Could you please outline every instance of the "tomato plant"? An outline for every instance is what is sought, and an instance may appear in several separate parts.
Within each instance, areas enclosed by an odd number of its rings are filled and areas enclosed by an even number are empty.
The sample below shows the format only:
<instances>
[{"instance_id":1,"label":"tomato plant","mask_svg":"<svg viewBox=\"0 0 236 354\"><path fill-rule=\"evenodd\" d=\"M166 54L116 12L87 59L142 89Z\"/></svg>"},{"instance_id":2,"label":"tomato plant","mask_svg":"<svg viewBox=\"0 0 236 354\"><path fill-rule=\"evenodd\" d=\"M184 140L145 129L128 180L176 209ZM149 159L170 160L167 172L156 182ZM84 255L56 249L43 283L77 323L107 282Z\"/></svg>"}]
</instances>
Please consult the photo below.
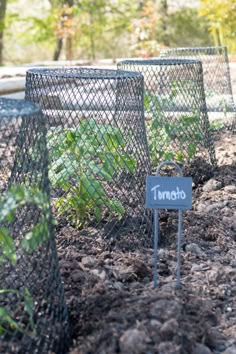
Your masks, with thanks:
<instances>
[{"instance_id":1,"label":"tomato plant","mask_svg":"<svg viewBox=\"0 0 236 354\"><path fill-rule=\"evenodd\" d=\"M171 160L173 159L180 163L184 163L186 160L189 161L197 154L197 145L205 139L200 129L201 125L200 116L199 112L188 114L183 114L179 117L173 117L166 119L165 112L169 112L174 111L175 104L174 100L178 92L176 83L175 81L169 98L158 97L148 92L146 92L144 99L144 107L148 117L147 122L147 131L151 161L155 167L161 160Z\"/></svg>"},{"instance_id":2,"label":"tomato plant","mask_svg":"<svg viewBox=\"0 0 236 354\"><path fill-rule=\"evenodd\" d=\"M125 209L120 200L108 195L106 188L114 177L125 171L131 173L135 171L136 167L136 161L130 154L126 152L126 146L124 138L119 128L106 124L97 123L95 119L82 119L78 128L56 128L49 131L48 136L48 142L50 162L49 176L52 186L60 189L64 192L62 196L56 199L56 206L60 215L65 215L77 228L82 228L87 221L94 217L98 221L102 220L103 211L107 212L109 216L116 215L120 219L125 212Z\"/></svg>"},{"instance_id":3,"label":"tomato plant","mask_svg":"<svg viewBox=\"0 0 236 354\"><path fill-rule=\"evenodd\" d=\"M0 225L5 225L0 227L0 265L7 261L13 266L17 266L17 251L14 239L11 234L9 226L14 220L19 209L26 207L36 207L40 213L40 217L36 224L24 234L20 244L24 252L29 253L30 254L38 249L49 238L48 222L50 217L49 210L50 210L48 197L38 189L15 184L11 186L7 192L0 199ZM35 327L33 319L34 303L28 288L24 288L23 293L15 289L0 289L0 294L6 294L11 293L23 298L24 306L24 310L28 315L30 325L32 330L32 334L35 334ZM22 333L25 331L12 316L6 308L0 306L0 334L4 334L6 330L18 331Z\"/></svg>"}]
</instances>

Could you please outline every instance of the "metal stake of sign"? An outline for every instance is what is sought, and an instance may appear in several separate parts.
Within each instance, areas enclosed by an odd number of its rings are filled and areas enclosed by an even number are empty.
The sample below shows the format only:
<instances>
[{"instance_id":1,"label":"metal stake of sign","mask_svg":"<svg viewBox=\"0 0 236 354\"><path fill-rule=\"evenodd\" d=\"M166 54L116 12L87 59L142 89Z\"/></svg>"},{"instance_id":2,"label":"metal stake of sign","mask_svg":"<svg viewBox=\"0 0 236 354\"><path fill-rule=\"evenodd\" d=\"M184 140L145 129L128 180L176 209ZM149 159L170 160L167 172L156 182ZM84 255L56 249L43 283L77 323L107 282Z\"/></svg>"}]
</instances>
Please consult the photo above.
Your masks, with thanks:
<instances>
[{"instance_id":1,"label":"metal stake of sign","mask_svg":"<svg viewBox=\"0 0 236 354\"><path fill-rule=\"evenodd\" d=\"M154 288L156 288L158 284L158 231L159 227L158 214L158 209L155 209L154 214L154 277L153 275L154 283ZM181 265L181 245L182 223L182 209L179 209L178 216L178 233L177 254L177 274L176 287L179 288L181 287L180 273ZM163 161L157 168L156 172L156 176L158 176L161 168L166 165L173 165L178 170L179 176L183 176L182 171L179 165L174 162L170 161Z\"/></svg>"}]
</instances>

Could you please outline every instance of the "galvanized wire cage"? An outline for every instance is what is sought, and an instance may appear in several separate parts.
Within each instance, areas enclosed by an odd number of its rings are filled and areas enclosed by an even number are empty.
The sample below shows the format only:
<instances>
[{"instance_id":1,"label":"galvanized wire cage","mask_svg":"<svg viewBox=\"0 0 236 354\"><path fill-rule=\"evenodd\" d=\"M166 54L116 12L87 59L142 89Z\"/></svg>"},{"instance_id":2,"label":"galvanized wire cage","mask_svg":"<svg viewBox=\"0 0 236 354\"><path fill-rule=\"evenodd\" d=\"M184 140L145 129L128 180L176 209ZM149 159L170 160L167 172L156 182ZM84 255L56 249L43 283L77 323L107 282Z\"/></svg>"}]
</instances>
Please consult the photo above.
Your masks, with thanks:
<instances>
[{"instance_id":1,"label":"galvanized wire cage","mask_svg":"<svg viewBox=\"0 0 236 354\"><path fill-rule=\"evenodd\" d=\"M162 160L173 160L184 166L189 166L194 163L200 166L204 163L210 169L216 164L214 147L209 126L204 95L202 68L201 61L178 59L136 60L131 59L118 63L118 68L124 70L130 70L137 71L143 74L145 91L144 100L146 127L153 170Z\"/></svg>"},{"instance_id":2,"label":"galvanized wire cage","mask_svg":"<svg viewBox=\"0 0 236 354\"><path fill-rule=\"evenodd\" d=\"M207 47L185 48L181 48L165 49L161 50L160 56L164 58L183 58L200 60L203 66L205 94L206 98L207 109L210 114L210 119L212 128L219 128L225 125L231 127L235 130L236 128L235 121L236 123L236 106L233 98L229 64L227 51L227 47L221 46L219 47Z\"/></svg>"},{"instance_id":3,"label":"galvanized wire cage","mask_svg":"<svg viewBox=\"0 0 236 354\"><path fill-rule=\"evenodd\" d=\"M58 220L65 220L78 229L88 230L89 234L106 236L111 235L116 236L124 232L132 233L131 229L142 234L148 230L149 217L147 217L144 204L145 176L150 173L150 162L145 130L143 100L143 78L140 74L113 70L89 68L56 68L52 69L35 69L27 71L26 82L26 99L35 102L39 103L47 119L47 144L49 148L50 167L49 171L55 210Z\"/></svg>"},{"instance_id":4,"label":"galvanized wire cage","mask_svg":"<svg viewBox=\"0 0 236 354\"><path fill-rule=\"evenodd\" d=\"M1 165L0 184L1 193L0 200L0 349L1 353L63 353L67 351L69 336L67 314L63 289L60 277L49 202L48 161L46 143L46 131L45 120L39 108L35 105L20 100L0 99L0 161Z\"/></svg>"}]
</instances>

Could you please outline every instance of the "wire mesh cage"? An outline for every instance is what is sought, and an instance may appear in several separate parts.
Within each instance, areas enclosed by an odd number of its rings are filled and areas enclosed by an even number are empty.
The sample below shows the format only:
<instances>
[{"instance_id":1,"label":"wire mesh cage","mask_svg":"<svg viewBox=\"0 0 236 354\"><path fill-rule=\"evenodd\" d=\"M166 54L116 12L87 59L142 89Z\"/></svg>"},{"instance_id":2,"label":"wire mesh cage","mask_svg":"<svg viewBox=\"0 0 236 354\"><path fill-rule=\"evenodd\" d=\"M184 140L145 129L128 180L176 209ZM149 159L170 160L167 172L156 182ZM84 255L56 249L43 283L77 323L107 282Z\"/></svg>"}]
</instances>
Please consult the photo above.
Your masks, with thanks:
<instances>
[{"instance_id":1,"label":"wire mesh cage","mask_svg":"<svg viewBox=\"0 0 236 354\"><path fill-rule=\"evenodd\" d=\"M205 94L206 98L207 109L210 114L210 119L211 127L214 128L219 129L227 125L235 131L236 127L235 123L236 121L236 106L233 98L229 64L227 51L227 47L221 46L219 47L207 47L185 48L162 49L160 55L162 58L183 58L200 60L203 66Z\"/></svg>"},{"instance_id":2,"label":"wire mesh cage","mask_svg":"<svg viewBox=\"0 0 236 354\"><path fill-rule=\"evenodd\" d=\"M1 193L0 202L0 285L0 353L66 353L69 340L67 313L63 289L60 277L49 202L48 163L46 143L46 129L45 120L39 108L35 105L21 100L6 99L0 98L0 161L1 165L0 184Z\"/></svg>"},{"instance_id":3,"label":"wire mesh cage","mask_svg":"<svg viewBox=\"0 0 236 354\"><path fill-rule=\"evenodd\" d=\"M86 68L56 68L52 69L35 69L27 71L26 82L26 99L35 102L39 103L47 119L48 128L47 137L50 165L49 174L52 187L55 212L61 220L65 220L78 229L88 230L89 234L106 236L110 235L117 236L124 232L132 233L133 229L143 235L149 230L149 220L144 205L145 176L150 173L150 162L145 130L143 100L143 77L139 74L106 69Z\"/></svg>"},{"instance_id":4,"label":"wire mesh cage","mask_svg":"<svg viewBox=\"0 0 236 354\"><path fill-rule=\"evenodd\" d=\"M136 60L130 59L118 63L118 68L124 70L130 70L137 71L143 74L144 78L144 101L146 126L152 164L154 170L162 160L172 160L178 163L184 167L193 165L197 165L201 170L203 165L210 171L216 165L214 146L211 135L204 96L202 69L201 61L178 59Z\"/></svg>"}]
</instances>

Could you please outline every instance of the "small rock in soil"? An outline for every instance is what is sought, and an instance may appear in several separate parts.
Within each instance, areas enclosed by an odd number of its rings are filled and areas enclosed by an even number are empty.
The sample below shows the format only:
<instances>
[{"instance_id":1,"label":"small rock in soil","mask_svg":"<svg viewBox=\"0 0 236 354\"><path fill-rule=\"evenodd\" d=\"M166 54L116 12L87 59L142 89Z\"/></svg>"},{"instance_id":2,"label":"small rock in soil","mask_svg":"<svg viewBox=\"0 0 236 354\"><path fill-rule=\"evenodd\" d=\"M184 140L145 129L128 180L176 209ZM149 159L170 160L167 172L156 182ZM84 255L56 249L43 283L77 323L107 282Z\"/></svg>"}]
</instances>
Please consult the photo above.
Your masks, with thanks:
<instances>
[{"instance_id":1,"label":"small rock in soil","mask_svg":"<svg viewBox=\"0 0 236 354\"><path fill-rule=\"evenodd\" d=\"M181 310L181 308L178 302L173 300L168 300L162 299L157 302L153 304L152 311L152 315L156 317L156 319L166 321L172 318L178 318L180 314ZM162 289L164 291L163 286ZM165 311L162 310L165 309Z\"/></svg>"},{"instance_id":2,"label":"small rock in soil","mask_svg":"<svg viewBox=\"0 0 236 354\"><path fill-rule=\"evenodd\" d=\"M71 274L71 279L74 280L72 281L76 283L80 282L84 282L86 278L85 274L84 272L77 269L78 270L74 270Z\"/></svg>"},{"instance_id":3,"label":"small rock in soil","mask_svg":"<svg viewBox=\"0 0 236 354\"><path fill-rule=\"evenodd\" d=\"M121 352L132 354L139 354L143 353L144 350L147 342L150 341L145 332L137 329L129 329L120 337L119 341Z\"/></svg>"},{"instance_id":4,"label":"small rock in soil","mask_svg":"<svg viewBox=\"0 0 236 354\"><path fill-rule=\"evenodd\" d=\"M228 202L226 199L225 201L219 202L215 202L209 201L209 203L204 202L200 202L197 206L197 211L198 211L205 214L209 213L216 210L220 210L226 207L228 203Z\"/></svg>"},{"instance_id":5,"label":"small rock in soil","mask_svg":"<svg viewBox=\"0 0 236 354\"><path fill-rule=\"evenodd\" d=\"M168 341L169 342L164 342L160 343L160 345L158 347L158 353L165 354L181 354L180 348L179 346L175 346L173 343Z\"/></svg>"},{"instance_id":6,"label":"small rock in soil","mask_svg":"<svg viewBox=\"0 0 236 354\"><path fill-rule=\"evenodd\" d=\"M171 340L172 337L177 333L179 326L178 322L173 318L165 322L162 326L160 330L162 337L166 340Z\"/></svg>"},{"instance_id":7,"label":"small rock in soil","mask_svg":"<svg viewBox=\"0 0 236 354\"><path fill-rule=\"evenodd\" d=\"M160 248L158 251L158 256L159 260L166 260L168 257L168 251L164 249Z\"/></svg>"},{"instance_id":8,"label":"small rock in soil","mask_svg":"<svg viewBox=\"0 0 236 354\"><path fill-rule=\"evenodd\" d=\"M200 247L195 243L189 243L191 244L187 244L185 249L187 249L185 250L194 254L199 255L199 256L204 254Z\"/></svg>"},{"instance_id":9,"label":"small rock in soil","mask_svg":"<svg viewBox=\"0 0 236 354\"><path fill-rule=\"evenodd\" d=\"M226 350L221 353L222 354L236 354L236 346L232 346L226 349Z\"/></svg>"},{"instance_id":10,"label":"small rock in soil","mask_svg":"<svg viewBox=\"0 0 236 354\"><path fill-rule=\"evenodd\" d=\"M206 182L202 189L203 189L204 193L205 192L215 191L221 189L222 185L222 182L218 181L214 179L210 179L210 180Z\"/></svg>"},{"instance_id":11,"label":"small rock in soil","mask_svg":"<svg viewBox=\"0 0 236 354\"><path fill-rule=\"evenodd\" d=\"M191 273L197 272L201 272L203 270L201 266L202 265L197 264L193 264L191 268Z\"/></svg>"},{"instance_id":12,"label":"small rock in soil","mask_svg":"<svg viewBox=\"0 0 236 354\"><path fill-rule=\"evenodd\" d=\"M232 185L227 185L229 186L225 186L224 189L226 192L232 193L236 193L236 186Z\"/></svg>"},{"instance_id":13,"label":"small rock in soil","mask_svg":"<svg viewBox=\"0 0 236 354\"><path fill-rule=\"evenodd\" d=\"M212 354L212 351L207 347L203 344L201 343L197 343L193 350L193 353L191 354Z\"/></svg>"},{"instance_id":14,"label":"small rock in soil","mask_svg":"<svg viewBox=\"0 0 236 354\"><path fill-rule=\"evenodd\" d=\"M106 272L104 270L94 269L89 272L96 276L100 278L100 279L104 281L106 277Z\"/></svg>"},{"instance_id":15,"label":"small rock in soil","mask_svg":"<svg viewBox=\"0 0 236 354\"><path fill-rule=\"evenodd\" d=\"M159 320L153 319L150 321L150 325L156 329L159 330L160 329L162 325L161 322L157 321Z\"/></svg>"},{"instance_id":16,"label":"small rock in soil","mask_svg":"<svg viewBox=\"0 0 236 354\"><path fill-rule=\"evenodd\" d=\"M96 257L90 256L86 256L82 258L82 263L84 267L91 268L95 267L95 266L97 262Z\"/></svg>"},{"instance_id":17,"label":"small rock in soil","mask_svg":"<svg viewBox=\"0 0 236 354\"><path fill-rule=\"evenodd\" d=\"M223 276L224 278L224 273L221 269L217 268L207 271L206 276L209 282L210 283L215 284L213 283L218 284L222 278Z\"/></svg>"}]
</instances>

